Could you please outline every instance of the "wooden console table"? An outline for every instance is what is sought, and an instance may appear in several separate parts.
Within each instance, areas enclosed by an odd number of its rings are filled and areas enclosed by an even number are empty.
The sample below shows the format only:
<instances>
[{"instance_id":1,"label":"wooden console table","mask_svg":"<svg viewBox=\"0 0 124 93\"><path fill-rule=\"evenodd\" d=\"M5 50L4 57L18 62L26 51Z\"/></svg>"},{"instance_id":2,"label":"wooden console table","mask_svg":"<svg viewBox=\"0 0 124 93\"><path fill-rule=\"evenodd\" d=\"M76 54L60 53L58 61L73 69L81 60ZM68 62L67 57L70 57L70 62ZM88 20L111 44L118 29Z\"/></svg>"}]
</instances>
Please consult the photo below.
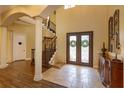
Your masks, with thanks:
<instances>
[{"instance_id":1,"label":"wooden console table","mask_svg":"<svg viewBox=\"0 0 124 93\"><path fill-rule=\"evenodd\" d=\"M100 56L99 66L99 70L100 76L102 82L106 87L117 88L122 88L123 86L123 62L120 60L114 59L111 61L107 59L103 58L105 57Z\"/></svg>"}]
</instances>

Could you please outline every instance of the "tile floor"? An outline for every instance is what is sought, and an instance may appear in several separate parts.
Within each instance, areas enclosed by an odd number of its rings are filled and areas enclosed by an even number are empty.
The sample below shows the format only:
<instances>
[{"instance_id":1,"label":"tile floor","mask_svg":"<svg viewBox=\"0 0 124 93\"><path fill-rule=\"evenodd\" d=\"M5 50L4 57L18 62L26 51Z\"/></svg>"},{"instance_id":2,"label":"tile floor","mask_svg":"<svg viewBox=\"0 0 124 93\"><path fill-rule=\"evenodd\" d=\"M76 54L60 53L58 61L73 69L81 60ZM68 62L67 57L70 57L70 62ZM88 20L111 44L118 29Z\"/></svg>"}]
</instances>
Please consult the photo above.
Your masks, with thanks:
<instances>
[{"instance_id":1,"label":"tile floor","mask_svg":"<svg viewBox=\"0 0 124 93\"><path fill-rule=\"evenodd\" d=\"M104 87L101 82L97 70L94 69L89 67L79 66L67 64L68 65L64 65L61 69L53 68L51 68L44 72L43 75L43 79L63 86L71 88L104 88Z\"/></svg>"}]
</instances>

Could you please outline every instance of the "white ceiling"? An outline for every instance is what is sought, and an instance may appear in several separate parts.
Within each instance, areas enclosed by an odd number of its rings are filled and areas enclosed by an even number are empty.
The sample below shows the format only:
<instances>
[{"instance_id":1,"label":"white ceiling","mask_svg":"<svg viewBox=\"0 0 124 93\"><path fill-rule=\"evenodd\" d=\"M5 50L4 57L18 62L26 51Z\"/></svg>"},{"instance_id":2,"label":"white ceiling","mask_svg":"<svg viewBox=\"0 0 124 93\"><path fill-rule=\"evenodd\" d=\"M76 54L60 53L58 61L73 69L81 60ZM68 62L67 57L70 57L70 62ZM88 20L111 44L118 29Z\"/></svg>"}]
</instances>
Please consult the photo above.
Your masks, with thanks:
<instances>
[{"instance_id":1,"label":"white ceiling","mask_svg":"<svg viewBox=\"0 0 124 93\"><path fill-rule=\"evenodd\" d=\"M17 6L15 5L0 5L0 14L6 11L15 7Z\"/></svg>"}]
</instances>

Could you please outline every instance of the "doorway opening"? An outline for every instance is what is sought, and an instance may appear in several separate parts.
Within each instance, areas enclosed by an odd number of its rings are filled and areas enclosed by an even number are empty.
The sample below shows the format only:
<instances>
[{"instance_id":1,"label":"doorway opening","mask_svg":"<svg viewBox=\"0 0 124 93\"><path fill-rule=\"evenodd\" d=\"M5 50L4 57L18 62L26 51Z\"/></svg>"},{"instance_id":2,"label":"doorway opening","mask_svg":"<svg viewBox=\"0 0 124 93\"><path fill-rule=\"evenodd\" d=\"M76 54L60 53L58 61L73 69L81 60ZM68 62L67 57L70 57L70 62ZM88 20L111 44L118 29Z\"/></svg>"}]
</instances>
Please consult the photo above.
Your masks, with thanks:
<instances>
[{"instance_id":1,"label":"doorway opening","mask_svg":"<svg viewBox=\"0 0 124 93\"><path fill-rule=\"evenodd\" d=\"M67 33L67 63L75 64L80 65L88 66L93 67L93 31L88 31L86 32L79 32Z\"/></svg>"}]
</instances>

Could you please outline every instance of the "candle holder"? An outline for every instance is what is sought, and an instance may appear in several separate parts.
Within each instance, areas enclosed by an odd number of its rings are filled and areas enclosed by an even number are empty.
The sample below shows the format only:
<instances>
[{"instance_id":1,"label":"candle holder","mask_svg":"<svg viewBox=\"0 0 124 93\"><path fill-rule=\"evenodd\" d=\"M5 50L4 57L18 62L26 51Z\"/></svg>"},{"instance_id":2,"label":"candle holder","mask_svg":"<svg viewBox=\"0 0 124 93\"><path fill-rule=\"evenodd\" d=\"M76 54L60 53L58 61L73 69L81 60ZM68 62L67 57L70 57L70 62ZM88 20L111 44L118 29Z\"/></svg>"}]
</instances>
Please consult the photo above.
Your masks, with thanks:
<instances>
[{"instance_id":1,"label":"candle holder","mask_svg":"<svg viewBox=\"0 0 124 93\"><path fill-rule=\"evenodd\" d=\"M107 50L105 47L105 42L103 42L103 48L101 49L103 56L104 57L105 57L105 53Z\"/></svg>"}]
</instances>

